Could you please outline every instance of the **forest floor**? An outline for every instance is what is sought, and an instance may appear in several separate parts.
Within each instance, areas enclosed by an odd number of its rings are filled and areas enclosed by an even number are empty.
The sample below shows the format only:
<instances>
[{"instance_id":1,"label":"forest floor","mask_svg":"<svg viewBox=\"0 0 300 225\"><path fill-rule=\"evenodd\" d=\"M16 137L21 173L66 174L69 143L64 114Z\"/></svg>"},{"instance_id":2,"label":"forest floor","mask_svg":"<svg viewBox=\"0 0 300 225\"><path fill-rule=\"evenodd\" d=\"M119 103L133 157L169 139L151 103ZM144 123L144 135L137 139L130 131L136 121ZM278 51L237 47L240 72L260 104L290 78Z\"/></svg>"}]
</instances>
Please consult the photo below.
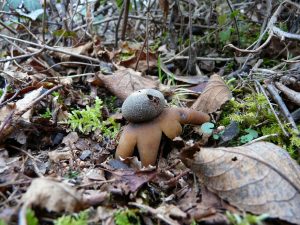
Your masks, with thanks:
<instances>
[{"instance_id":1,"label":"forest floor","mask_svg":"<svg viewBox=\"0 0 300 225\"><path fill-rule=\"evenodd\" d=\"M47 224L66 225L107 224L125 225L180 224L300 224L300 121L300 13L300 5L295 1L233 1L166 0L152 1L128 0L104 1L51 1L7 0L0 3L0 213L0 225L13 224L27 225ZM131 94L142 89L154 89L162 92L166 106L157 117L143 123L127 122L122 113L122 104ZM115 157L126 144L130 158ZM147 107L159 101L155 96L147 94ZM155 163L146 163L149 158L155 158Z\"/></svg>"}]
</instances>

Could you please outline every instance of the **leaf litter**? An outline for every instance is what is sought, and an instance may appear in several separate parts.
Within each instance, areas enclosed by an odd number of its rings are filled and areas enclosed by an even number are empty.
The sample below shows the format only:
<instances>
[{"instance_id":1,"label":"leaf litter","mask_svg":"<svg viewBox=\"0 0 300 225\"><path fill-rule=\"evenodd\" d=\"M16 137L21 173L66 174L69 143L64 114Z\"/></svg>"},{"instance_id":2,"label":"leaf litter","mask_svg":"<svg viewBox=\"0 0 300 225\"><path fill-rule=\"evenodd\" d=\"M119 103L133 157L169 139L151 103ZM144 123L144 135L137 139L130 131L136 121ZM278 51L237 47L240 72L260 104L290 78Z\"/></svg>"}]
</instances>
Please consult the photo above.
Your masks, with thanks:
<instances>
[{"instance_id":1,"label":"leaf litter","mask_svg":"<svg viewBox=\"0 0 300 225\"><path fill-rule=\"evenodd\" d=\"M278 219L299 225L299 176L300 168L290 156L297 158L300 144L297 128L291 132L287 124L283 125L291 137L293 145L284 143L281 131L272 127L272 133L265 134L259 129L270 121L270 116L258 124L251 124L245 128L242 121L232 121L225 125L220 123L224 107L233 97L242 104L243 94L250 92L261 92L257 83L273 82L280 91L293 120L299 121L299 73L296 61L274 65L266 59L261 68L259 56L282 56L286 53L279 49L279 39L274 36L275 13L267 25L271 41L270 46L262 45L260 53L253 57L244 53L251 50L237 48L230 43L237 43L233 26L236 11L230 15L231 23L222 10L223 4L213 10L205 4L201 5L196 2L175 2L171 4L167 0L156 2L161 21L147 14L142 16L145 20L130 18L127 28L127 40L118 42L118 33L115 37L115 26L107 26L111 21L100 23L99 28L104 35L94 35L91 23L81 25L80 12L65 14L75 16L63 24L67 29L56 41L41 45L38 39L54 37L60 31L56 26L62 22L54 13L61 12L62 3L52 4L47 13L55 22L47 23L46 36L39 30L26 34L22 33L27 24L25 19L21 25L6 27L1 32L1 56L0 99L0 218L10 224L22 223L26 218L26 209L30 208L39 213L39 224L48 224L50 215L51 219L69 213L88 209L91 224L119 224L116 214L128 220L135 218L145 224L163 223L168 224L230 224L228 213L244 216L246 211L256 215L267 214L271 222L281 223ZM120 125L126 124L120 110L123 101L130 93L144 88L154 88L164 93L170 105L189 107L212 114L212 121L201 127L185 127L181 136L171 140L163 137L157 166L144 168L136 156L119 161L113 158L120 132ZM90 117L89 122L95 119L88 111L95 105L96 95L103 101L100 112L102 129L96 127L87 134L71 128L69 119L72 111L77 110L77 122ZM109 14L118 16L116 6L108 2L103 5L83 5L78 1L78 9L83 11L95 6L95 14L99 8L104 17ZM253 21L264 14L265 3L254 3L254 15L242 14ZM28 42L17 39L15 44L6 45L14 33L21 33ZM191 40L191 47L186 40L188 35L205 35L211 33L201 41ZM188 30L178 27L182 22L188 27L189 20L201 24ZM215 14L201 18L197 15L188 15L190 6L202 15ZM220 39L209 31L213 26L221 28ZM290 4L290 11L296 5L284 0L276 12L280 14L281 6ZM33 17L33 29L41 24L38 17ZM14 11L14 6L4 2L4 10ZM298 54L293 48L295 41L290 45L285 43L285 48ZM286 33L278 32L282 42L286 41ZM220 26L221 19L228 23L230 29ZM27 17L37 9L26 8ZM280 107L274 106L275 115L280 114ZM7 22L12 18L8 15L0 15ZM273 97L269 94L266 98L273 104ZM173 34L165 38L164 32ZM276 143L260 141L266 139ZM163 48L161 55L156 51ZM245 35L245 28L239 35ZM84 109L87 115L82 117ZM112 21L119 18L112 16ZM277 120L285 120L280 116Z\"/></svg>"}]
</instances>

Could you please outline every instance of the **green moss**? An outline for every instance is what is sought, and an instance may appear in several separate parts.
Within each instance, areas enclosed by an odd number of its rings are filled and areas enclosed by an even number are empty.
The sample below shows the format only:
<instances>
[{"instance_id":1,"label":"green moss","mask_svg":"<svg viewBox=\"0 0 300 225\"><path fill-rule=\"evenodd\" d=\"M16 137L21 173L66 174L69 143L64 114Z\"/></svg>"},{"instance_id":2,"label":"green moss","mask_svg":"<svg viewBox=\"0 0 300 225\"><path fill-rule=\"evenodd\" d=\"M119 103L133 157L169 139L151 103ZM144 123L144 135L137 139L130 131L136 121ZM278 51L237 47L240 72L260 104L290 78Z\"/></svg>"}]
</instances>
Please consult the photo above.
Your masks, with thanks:
<instances>
[{"instance_id":1,"label":"green moss","mask_svg":"<svg viewBox=\"0 0 300 225\"><path fill-rule=\"evenodd\" d=\"M140 225L141 223L140 217L137 214L138 211L136 210L126 209L122 209L124 210L120 210L115 213L114 217L116 225Z\"/></svg>"},{"instance_id":2,"label":"green moss","mask_svg":"<svg viewBox=\"0 0 300 225\"><path fill-rule=\"evenodd\" d=\"M231 144L246 143L242 135L246 133L249 128L253 129L257 132L259 136L273 135L276 134L276 136L271 136L265 141L270 141L282 147L288 151L291 156L296 159L299 157L296 149L300 147L300 139L298 135L286 124L284 125L285 129L292 135L290 137L286 137L277 121L275 116L271 110L267 100L263 94L247 94L244 98L240 99L233 99L228 102L224 109L220 120L220 124L225 126L229 125L231 121L235 121L239 123L240 135L236 139L231 141Z\"/></svg>"},{"instance_id":3,"label":"green moss","mask_svg":"<svg viewBox=\"0 0 300 225\"><path fill-rule=\"evenodd\" d=\"M54 225L87 225L88 223L87 218L88 220L88 213L87 211L83 211L78 214L69 215L65 215L61 217L54 221Z\"/></svg>"},{"instance_id":4,"label":"green moss","mask_svg":"<svg viewBox=\"0 0 300 225\"><path fill-rule=\"evenodd\" d=\"M103 101L97 97L95 100L95 103L92 107L88 106L87 105L85 109L80 109L72 110L70 114L67 122L72 130L78 130L82 133L84 134L88 134L91 132L97 130L95 129L100 129L102 133L105 136L111 138L115 138L120 128L120 124L116 123L112 118L106 119L108 120L103 120L101 110L102 112L103 105Z\"/></svg>"}]
</instances>

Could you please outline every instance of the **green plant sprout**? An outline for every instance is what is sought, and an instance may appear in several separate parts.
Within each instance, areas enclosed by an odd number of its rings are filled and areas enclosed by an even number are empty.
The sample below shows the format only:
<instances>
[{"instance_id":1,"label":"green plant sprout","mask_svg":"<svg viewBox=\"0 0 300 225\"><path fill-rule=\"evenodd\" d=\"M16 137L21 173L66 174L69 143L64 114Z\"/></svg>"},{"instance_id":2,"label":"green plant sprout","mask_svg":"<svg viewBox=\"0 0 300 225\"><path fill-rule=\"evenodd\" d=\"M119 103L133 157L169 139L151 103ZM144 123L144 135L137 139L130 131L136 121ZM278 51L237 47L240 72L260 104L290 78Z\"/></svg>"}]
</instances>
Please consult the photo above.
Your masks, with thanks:
<instances>
[{"instance_id":1,"label":"green plant sprout","mask_svg":"<svg viewBox=\"0 0 300 225\"><path fill-rule=\"evenodd\" d=\"M49 108L47 108L45 112L42 114L40 114L41 117L47 119L51 118L52 116L52 114Z\"/></svg>"},{"instance_id":2,"label":"green plant sprout","mask_svg":"<svg viewBox=\"0 0 300 225\"><path fill-rule=\"evenodd\" d=\"M61 217L54 221L54 225L88 225L88 211L83 211L78 214L69 215L65 215Z\"/></svg>"},{"instance_id":3,"label":"green plant sprout","mask_svg":"<svg viewBox=\"0 0 300 225\"><path fill-rule=\"evenodd\" d=\"M39 223L39 222L36 216L35 217L35 212L31 209L27 209L26 212L26 221L28 225L38 225Z\"/></svg>"},{"instance_id":4,"label":"green plant sprout","mask_svg":"<svg viewBox=\"0 0 300 225\"><path fill-rule=\"evenodd\" d=\"M174 76L172 73L171 75L163 73L162 69L160 54L158 57L157 63L158 71L158 75L160 83L162 83L162 85L166 78L167 80L167 84L170 85L176 85L175 82Z\"/></svg>"},{"instance_id":5,"label":"green plant sprout","mask_svg":"<svg viewBox=\"0 0 300 225\"><path fill-rule=\"evenodd\" d=\"M0 219L0 225L7 225L7 224L4 220Z\"/></svg>"},{"instance_id":6,"label":"green plant sprout","mask_svg":"<svg viewBox=\"0 0 300 225\"><path fill-rule=\"evenodd\" d=\"M141 225L141 221L139 216L137 214L138 211L137 210L125 209L121 209L123 210L119 210L114 214L114 218L116 225Z\"/></svg>"},{"instance_id":7,"label":"green plant sprout","mask_svg":"<svg viewBox=\"0 0 300 225\"><path fill-rule=\"evenodd\" d=\"M253 225L257 224L258 225L263 225L264 223L262 221L269 217L268 216L267 214L258 215L258 216L245 213L243 216L241 216L237 214L231 213L227 211L226 213L226 217L227 217L230 223L230 224L235 225Z\"/></svg>"},{"instance_id":8,"label":"green plant sprout","mask_svg":"<svg viewBox=\"0 0 300 225\"><path fill-rule=\"evenodd\" d=\"M111 117L107 120L103 120L101 111L103 107L103 101L97 97L96 96L95 103L92 107L88 106L87 105L85 109L77 110L72 110L70 114L67 122L70 126L71 130L78 130L82 133L84 134L88 134L98 129L107 137L114 138L117 134L120 128L120 124L116 123Z\"/></svg>"}]
</instances>

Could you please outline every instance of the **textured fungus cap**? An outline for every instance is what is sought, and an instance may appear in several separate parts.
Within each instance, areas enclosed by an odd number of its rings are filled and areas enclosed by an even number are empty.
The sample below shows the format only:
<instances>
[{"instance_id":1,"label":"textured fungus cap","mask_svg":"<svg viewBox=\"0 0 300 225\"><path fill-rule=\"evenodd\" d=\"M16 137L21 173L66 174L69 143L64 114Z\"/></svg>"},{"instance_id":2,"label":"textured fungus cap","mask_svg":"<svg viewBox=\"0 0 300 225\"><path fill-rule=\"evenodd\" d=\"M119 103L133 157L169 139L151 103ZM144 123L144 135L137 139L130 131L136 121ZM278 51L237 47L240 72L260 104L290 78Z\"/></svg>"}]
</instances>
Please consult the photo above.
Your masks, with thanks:
<instances>
[{"instance_id":1,"label":"textured fungus cap","mask_svg":"<svg viewBox=\"0 0 300 225\"><path fill-rule=\"evenodd\" d=\"M151 120L158 116L163 110L165 106L165 100L163 95L160 91L153 89L143 89L133 93L127 97L122 106L122 112L125 119L131 122L137 123L144 122Z\"/></svg>"}]
</instances>

